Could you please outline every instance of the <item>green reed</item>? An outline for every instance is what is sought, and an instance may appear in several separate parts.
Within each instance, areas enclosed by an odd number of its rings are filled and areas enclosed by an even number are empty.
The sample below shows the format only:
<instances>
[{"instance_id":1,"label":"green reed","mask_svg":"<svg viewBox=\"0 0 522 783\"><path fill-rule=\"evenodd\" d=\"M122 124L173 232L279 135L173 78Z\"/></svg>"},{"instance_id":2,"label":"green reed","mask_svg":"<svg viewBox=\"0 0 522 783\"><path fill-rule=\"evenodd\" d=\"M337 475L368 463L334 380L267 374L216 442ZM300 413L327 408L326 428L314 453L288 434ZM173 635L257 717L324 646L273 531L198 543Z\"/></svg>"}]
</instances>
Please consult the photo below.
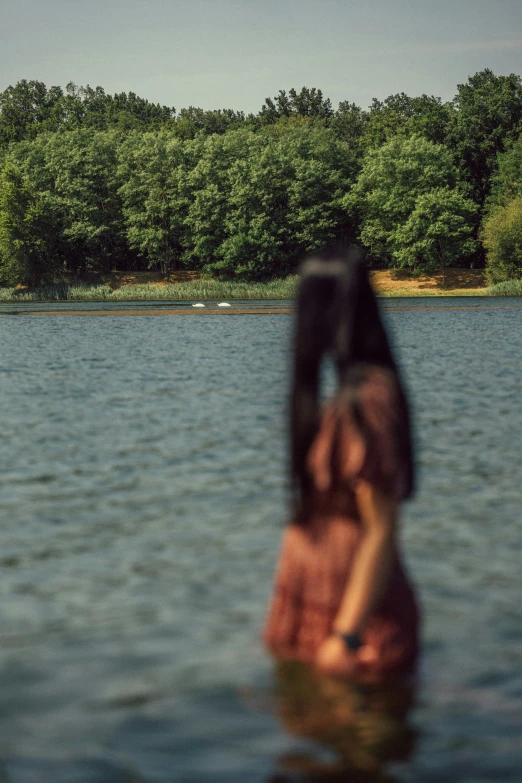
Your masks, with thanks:
<instances>
[{"instance_id":1,"label":"green reed","mask_svg":"<svg viewBox=\"0 0 522 783\"><path fill-rule=\"evenodd\" d=\"M488 292L490 295L505 296L522 296L522 279L517 280L510 280L498 283L493 285L488 288Z\"/></svg>"},{"instance_id":2,"label":"green reed","mask_svg":"<svg viewBox=\"0 0 522 783\"><path fill-rule=\"evenodd\" d=\"M289 299L294 297L297 278L292 276L285 279L276 280L265 283L252 283L206 279L161 285L139 284L122 286L113 290L109 285L91 284L73 284L63 283L31 288L0 288L0 301L14 302L22 301L112 301L224 299Z\"/></svg>"},{"instance_id":3,"label":"green reed","mask_svg":"<svg viewBox=\"0 0 522 783\"><path fill-rule=\"evenodd\" d=\"M14 302L27 301L63 301L67 300L84 301L92 300L97 301L109 299L113 290L107 285L57 283L37 287L19 288L0 288L0 301Z\"/></svg>"}]
</instances>

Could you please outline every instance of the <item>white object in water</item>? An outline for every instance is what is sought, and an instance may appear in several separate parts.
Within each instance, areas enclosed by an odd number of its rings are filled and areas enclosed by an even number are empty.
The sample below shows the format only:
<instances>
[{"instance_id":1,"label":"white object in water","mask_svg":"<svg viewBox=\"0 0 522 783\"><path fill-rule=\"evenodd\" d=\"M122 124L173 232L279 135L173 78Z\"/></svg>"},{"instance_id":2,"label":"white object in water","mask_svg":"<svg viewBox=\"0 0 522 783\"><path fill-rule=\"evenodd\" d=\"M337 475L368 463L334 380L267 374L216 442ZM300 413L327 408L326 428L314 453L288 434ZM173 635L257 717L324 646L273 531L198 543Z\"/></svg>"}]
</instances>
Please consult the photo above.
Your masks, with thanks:
<instances>
[{"instance_id":1,"label":"white object in water","mask_svg":"<svg viewBox=\"0 0 522 783\"><path fill-rule=\"evenodd\" d=\"M196 308L203 308L206 306L202 303L196 303L192 305L192 306Z\"/></svg>"},{"instance_id":2,"label":"white object in water","mask_svg":"<svg viewBox=\"0 0 522 783\"><path fill-rule=\"evenodd\" d=\"M218 307L231 307L231 305L230 304L225 302L220 302L222 303L218 303Z\"/></svg>"}]
</instances>

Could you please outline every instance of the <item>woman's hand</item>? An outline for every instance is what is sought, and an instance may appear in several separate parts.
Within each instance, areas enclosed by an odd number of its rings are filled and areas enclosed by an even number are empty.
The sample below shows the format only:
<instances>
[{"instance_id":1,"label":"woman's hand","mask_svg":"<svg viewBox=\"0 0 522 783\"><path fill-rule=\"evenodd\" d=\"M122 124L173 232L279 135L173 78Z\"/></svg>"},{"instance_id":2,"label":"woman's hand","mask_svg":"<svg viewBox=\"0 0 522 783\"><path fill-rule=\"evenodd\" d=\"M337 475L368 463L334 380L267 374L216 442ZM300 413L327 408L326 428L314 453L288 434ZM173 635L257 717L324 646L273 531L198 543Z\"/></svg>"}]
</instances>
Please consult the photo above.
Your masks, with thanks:
<instances>
[{"instance_id":1,"label":"woman's hand","mask_svg":"<svg viewBox=\"0 0 522 783\"><path fill-rule=\"evenodd\" d=\"M340 637L331 634L320 646L316 654L315 664L318 669L325 674L329 674L333 676L354 676L360 673L365 664L373 664L377 659L377 654L375 650L368 645L363 645L356 651L350 651Z\"/></svg>"},{"instance_id":2,"label":"woman's hand","mask_svg":"<svg viewBox=\"0 0 522 783\"><path fill-rule=\"evenodd\" d=\"M348 650L343 640L339 636L331 635L320 645L316 654L315 664L318 669L325 674L336 676L350 676L355 674L358 668L359 661L357 653Z\"/></svg>"}]
</instances>

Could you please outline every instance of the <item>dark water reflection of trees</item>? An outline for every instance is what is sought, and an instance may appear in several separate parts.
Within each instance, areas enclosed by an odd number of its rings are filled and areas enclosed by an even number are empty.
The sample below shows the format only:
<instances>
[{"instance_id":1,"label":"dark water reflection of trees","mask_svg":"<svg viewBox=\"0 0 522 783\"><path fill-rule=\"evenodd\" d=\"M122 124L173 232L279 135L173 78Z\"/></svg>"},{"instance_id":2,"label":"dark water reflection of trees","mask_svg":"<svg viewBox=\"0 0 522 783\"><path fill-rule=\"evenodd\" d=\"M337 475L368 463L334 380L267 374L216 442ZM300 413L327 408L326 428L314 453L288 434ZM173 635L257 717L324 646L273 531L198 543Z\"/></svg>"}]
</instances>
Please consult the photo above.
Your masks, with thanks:
<instances>
[{"instance_id":1,"label":"dark water reflection of trees","mask_svg":"<svg viewBox=\"0 0 522 783\"><path fill-rule=\"evenodd\" d=\"M416 744L417 732L409 723L409 715L415 699L415 687L413 683L360 684L324 676L305 665L293 662L285 662L276 665L274 695L275 707L283 728L291 734L303 739L311 740L333 752L334 757L326 761L313 751L284 755L277 760L276 767L266 783L312 783L316 781L355 783L393 783L394 778L385 771L391 762L404 762L410 758Z\"/></svg>"}]
</instances>

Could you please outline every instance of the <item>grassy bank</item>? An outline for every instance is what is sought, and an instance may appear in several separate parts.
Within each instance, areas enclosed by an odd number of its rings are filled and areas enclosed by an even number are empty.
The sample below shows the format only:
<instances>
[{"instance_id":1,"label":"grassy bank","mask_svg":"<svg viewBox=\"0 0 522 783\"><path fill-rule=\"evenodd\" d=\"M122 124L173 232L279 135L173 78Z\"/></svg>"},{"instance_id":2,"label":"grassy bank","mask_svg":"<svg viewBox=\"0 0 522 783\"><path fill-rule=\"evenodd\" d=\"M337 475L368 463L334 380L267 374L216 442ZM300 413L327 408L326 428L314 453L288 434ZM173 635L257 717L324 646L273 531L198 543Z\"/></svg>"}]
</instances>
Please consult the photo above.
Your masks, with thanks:
<instances>
[{"instance_id":1,"label":"grassy bank","mask_svg":"<svg viewBox=\"0 0 522 783\"><path fill-rule=\"evenodd\" d=\"M191 273L180 273L162 277L159 273L116 273L85 283L64 282L36 288L0 288L0 301L7 302L34 301L75 301L212 300L255 299L259 300L278 299L290 299L294 297L298 278L294 276L265 283L248 283L202 279ZM487 288L482 270L466 270L452 269L447 271L445 286L440 275L412 278L386 270L371 271L370 277L377 294L382 297L522 295L522 281L510 281Z\"/></svg>"},{"instance_id":2,"label":"grassy bank","mask_svg":"<svg viewBox=\"0 0 522 783\"><path fill-rule=\"evenodd\" d=\"M294 297L297 277L290 277L282 280L254 284L213 280L197 280L177 283L155 284L150 283L125 285L114 289L109 285L88 283L82 284L70 284L64 283L29 289L0 288L0 301L12 302L17 301L107 301L170 300L258 299L290 299Z\"/></svg>"}]
</instances>

